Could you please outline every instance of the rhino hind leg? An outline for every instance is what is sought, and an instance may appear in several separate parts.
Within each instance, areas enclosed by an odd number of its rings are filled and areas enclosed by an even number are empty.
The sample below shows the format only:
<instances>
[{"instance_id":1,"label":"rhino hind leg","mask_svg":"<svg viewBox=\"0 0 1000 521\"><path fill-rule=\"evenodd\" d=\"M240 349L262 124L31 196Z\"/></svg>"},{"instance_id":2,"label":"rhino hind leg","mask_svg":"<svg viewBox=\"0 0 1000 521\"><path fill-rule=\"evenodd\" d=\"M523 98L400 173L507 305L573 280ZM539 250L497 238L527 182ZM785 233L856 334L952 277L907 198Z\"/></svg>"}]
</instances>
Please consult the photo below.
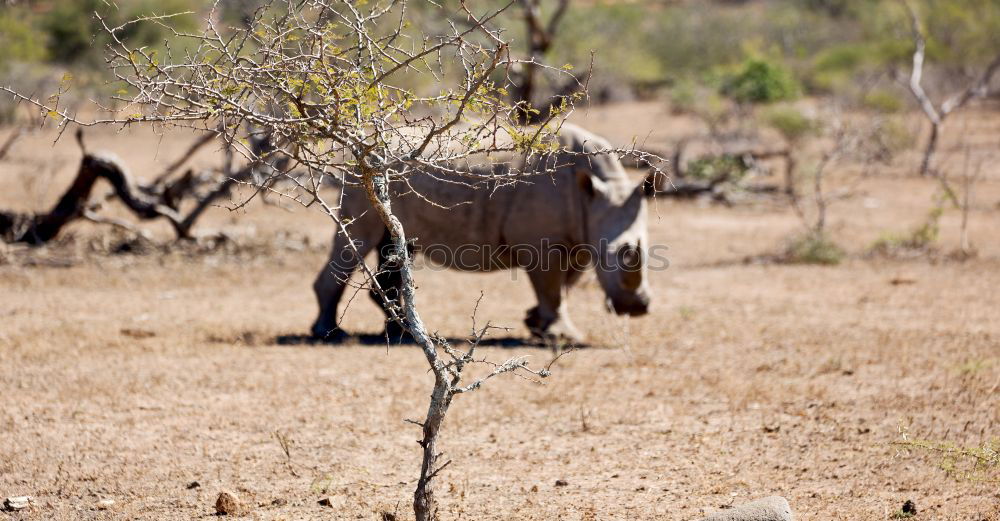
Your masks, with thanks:
<instances>
[{"instance_id":1,"label":"rhino hind leg","mask_svg":"<svg viewBox=\"0 0 1000 521\"><path fill-rule=\"evenodd\" d=\"M529 277L538 299L538 305L528 310L525 320L525 324L531 333L532 337L548 344L583 344L584 337L572 323L569 317L567 306L563 299L564 284L567 278L567 274L562 272L537 270L529 272Z\"/></svg>"},{"instance_id":2,"label":"rhino hind leg","mask_svg":"<svg viewBox=\"0 0 1000 521\"><path fill-rule=\"evenodd\" d=\"M374 287L369 291L369 295L375 303L381 307L386 317L386 323L384 335L391 343L407 343L412 342L412 338L402 324L392 318L387 306L386 299L398 306L403 282L399 264L392 256L394 248L389 231L385 230L384 234L378 245L378 268L374 278L382 292L376 291Z\"/></svg>"}]
</instances>

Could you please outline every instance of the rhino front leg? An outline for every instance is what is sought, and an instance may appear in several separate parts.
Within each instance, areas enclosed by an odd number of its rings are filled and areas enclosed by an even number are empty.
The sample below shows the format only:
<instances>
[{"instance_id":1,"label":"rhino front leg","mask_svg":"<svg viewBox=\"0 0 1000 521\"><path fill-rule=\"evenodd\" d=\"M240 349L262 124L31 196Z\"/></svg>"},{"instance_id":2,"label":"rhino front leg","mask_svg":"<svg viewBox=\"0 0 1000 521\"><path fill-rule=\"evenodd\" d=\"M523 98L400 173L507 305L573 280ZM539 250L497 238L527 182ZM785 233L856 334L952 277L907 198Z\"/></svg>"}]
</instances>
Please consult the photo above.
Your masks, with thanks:
<instances>
[{"instance_id":1,"label":"rhino front leg","mask_svg":"<svg viewBox=\"0 0 1000 521\"><path fill-rule=\"evenodd\" d=\"M532 335L546 342L565 342L573 344L583 343L583 336L570 321L566 303L563 298L563 291L567 277L566 272L551 270L532 270L528 274L538 301L538 305L528 310L525 323Z\"/></svg>"},{"instance_id":2,"label":"rhino front leg","mask_svg":"<svg viewBox=\"0 0 1000 521\"><path fill-rule=\"evenodd\" d=\"M338 325L337 321L339 304L351 275L369 252L376 247L384 229L380 226L352 226L351 230L354 241L354 247L341 232L334 236L330 257L319 273L313 285L319 308L319 313L311 328L312 337L329 342L338 342L344 339L347 335Z\"/></svg>"},{"instance_id":3,"label":"rhino front leg","mask_svg":"<svg viewBox=\"0 0 1000 521\"><path fill-rule=\"evenodd\" d=\"M339 265L330 260L321 270L313 284L313 289L319 305L319 313L311 327L311 334L315 339L331 342L338 342L347 336L345 332L338 327L337 320L337 310L348 279L353 271L353 267L348 271L345 266Z\"/></svg>"}]
</instances>

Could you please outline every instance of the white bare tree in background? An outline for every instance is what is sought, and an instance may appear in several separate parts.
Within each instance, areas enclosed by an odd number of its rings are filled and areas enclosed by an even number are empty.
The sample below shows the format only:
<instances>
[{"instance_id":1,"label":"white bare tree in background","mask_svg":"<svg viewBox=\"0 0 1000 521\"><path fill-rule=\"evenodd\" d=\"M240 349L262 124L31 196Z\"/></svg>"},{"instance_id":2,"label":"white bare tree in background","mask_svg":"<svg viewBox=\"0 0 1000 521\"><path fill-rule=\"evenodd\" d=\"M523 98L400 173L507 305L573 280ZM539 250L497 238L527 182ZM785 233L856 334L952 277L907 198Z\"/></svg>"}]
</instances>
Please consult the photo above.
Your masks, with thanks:
<instances>
[{"instance_id":1,"label":"white bare tree in background","mask_svg":"<svg viewBox=\"0 0 1000 521\"><path fill-rule=\"evenodd\" d=\"M468 348L459 350L429 331L421 318L406 232L392 211L388 188L391 181L402 180L420 168L473 176L455 164L488 158L493 152L514 152L530 156L555 152L553 134L573 103L568 97L538 127L519 127L520 109L506 101L506 90L489 79L494 72L516 66L542 67L537 63L523 64L511 58L502 31L491 26L501 10L479 13L463 1L456 7L467 23L451 25L445 34L425 34L407 24L407 0L269 0L238 28L219 28L215 13L210 14L201 33L172 33L187 44L184 52L131 47L119 36L128 25L104 28L111 37L107 64L120 85L115 101L125 107L106 117L84 121L59 105L57 97L41 102L5 86L0 89L38 107L63 130L70 126L151 124L159 127L184 126L216 133L253 165L280 156L288 159L269 171L269 180L239 180L255 190L240 206L266 191L321 211L337 222L339 233L349 234L350 224L338 218L339 201L323 193L324 181L335 177L340 184L359 184L390 233L402 279L402 297L397 303L381 292L372 270L361 263L369 286L382 295L393 318L409 331L424 355L434 378L428 411L422 423L422 465L412 504L418 521L437 519L434 479L447 463L440 463L438 444L444 420L455 395L478 390L486 380L509 372L530 378L548 376L548 368L532 369L524 357L493 364L476 353L477 345L493 326L475 327ZM241 128L265 129L272 144L264 151L241 138ZM488 364L485 376L471 381L462 374L472 364ZM140 20L170 27L170 15L157 15ZM515 171L506 178L490 177L495 184L520 182ZM429 77L435 82L432 89L414 88ZM281 179L291 188L279 191L271 181Z\"/></svg>"},{"instance_id":2,"label":"white bare tree in background","mask_svg":"<svg viewBox=\"0 0 1000 521\"><path fill-rule=\"evenodd\" d=\"M939 104L935 104L925 90L923 84L923 77L927 46L927 36L918 12L910 0L901 0L909 15L914 46L911 74L907 82L907 86L932 127L924 151L919 172L922 176L931 175L940 176L939 172L934 168L933 161L940 138L941 127L948 117L968 104L972 100L989 96L992 79L1000 69L1000 53L999 51L980 73L969 79L968 84Z\"/></svg>"}]
</instances>

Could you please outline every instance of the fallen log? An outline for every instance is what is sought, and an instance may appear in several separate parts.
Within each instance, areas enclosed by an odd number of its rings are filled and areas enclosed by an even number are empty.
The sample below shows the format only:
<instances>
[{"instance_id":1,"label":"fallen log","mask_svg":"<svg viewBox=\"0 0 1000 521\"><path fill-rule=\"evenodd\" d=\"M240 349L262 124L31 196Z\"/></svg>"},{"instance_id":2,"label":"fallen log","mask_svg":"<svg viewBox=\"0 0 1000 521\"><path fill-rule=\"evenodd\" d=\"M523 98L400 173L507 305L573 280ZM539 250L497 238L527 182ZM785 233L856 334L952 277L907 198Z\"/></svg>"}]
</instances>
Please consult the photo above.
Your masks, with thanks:
<instances>
[{"instance_id":1,"label":"fallen log","mask_svg":"<svg viewBox=\"0 0 1000 521\"><path fill-rule=\"evenodd\" d=\"M684 139L677 143L672 156L672 166L673 176L668 176L657 167L662 166L648 161L637 161L637 166L649 168L643 184L646 195L685 198L697 196L706 193L714 193L721 184L736 180L733 169L717 172L707 178L699 176L700 172L691 172L691 167L699 162L729 161L740 174L758 167L759 162L780 158L784 164L785 192L790 194L794 187L794 179L795 161L790 149L783 147L769 148L751 141L736 141L721 143L713 141L707 142L708 148L692 158L689 149L696 149L700 145L704 148L707 143L700 143L692 139ZM661 153L656 156L665 157Z\"/></svg>"},{"instance_id":2,"label":"fallen log","mask_svg":"<svg viewBox=\"0 0 1000 521\"><path fill-rule=\"evenodd\" d=\"M83 157L77 176L72 184L48 213L36 215L0 212L0 234L7 243L21 242L36 245L50 241L69 223L84 216L87 209L87 203L94 185L98 179L104 179L111 184L118 199L138 217L145 220L159 218L167 218L176 226L181 222L180 216L175 210L137 189L127 172L117 159L107 155L87 154Z\"/></svg>"},{"instance_id":3,"label":"fallen log","mask_svg":"<svg viewBox=\"0 0 1000 521\"><path fill-rule=\"evenodd\" d=\"M165 219L172 225L178 239L191 239L191 229L206 209L219 199L229 195L234 185L249 181L260 167L260 162L254 162L218 181L215 175L196 175L189 169L182 177L173 180L167 178L216 135L209 133L198 138L179 159L172 163L149 185L136 185L120 160L108 154L88 153L84 144L82 131L77 131L76 138L84 155L74 181L51 210L43 214L18 213L0 211L0 239L8 243L22 243L41 245L55 238L68 223L81 218L94 222L128 228L132 226L123 221L99 216L97 212L106 201L117 198L140 220ZM115 189L96 202L88 202L94 185L100 178L106 181ZM195 206L185 215L181 214L180 207L184 199L196 198ZM204 195L198 196L196 190L211 182L215 183Z\"/></svg>"}]
</instances>

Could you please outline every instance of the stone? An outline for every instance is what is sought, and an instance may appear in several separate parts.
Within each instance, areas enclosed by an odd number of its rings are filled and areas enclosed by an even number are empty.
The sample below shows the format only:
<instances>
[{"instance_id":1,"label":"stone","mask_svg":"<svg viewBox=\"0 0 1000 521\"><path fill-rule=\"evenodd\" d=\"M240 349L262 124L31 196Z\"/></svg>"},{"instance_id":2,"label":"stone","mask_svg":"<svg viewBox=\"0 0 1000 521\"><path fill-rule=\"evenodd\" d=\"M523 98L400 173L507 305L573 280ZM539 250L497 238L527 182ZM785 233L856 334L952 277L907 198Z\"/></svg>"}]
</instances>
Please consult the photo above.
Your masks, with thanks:
<instances>
[{"instance_id":1,"label":"stone","mask_svg":"<svg viewBox=\"0 0 1000 521\"><path fill-rule=\"evenodd\" d=\"M242 511L242 505L236 496L230 492L222 491L219 495L215 504L216 513L220 515L239 515Z\"/></svg>"},{"instance_id":2,"label":"stone","mask_svg":"<svg viewBox=\"0 0 1000 521\"><path fill-rule=\"evenodd\" d=\"M335 507L333 508L343 507L345 502L344 498L340 497L329 496L321 499L318 502L319 505L327 507Z\"/></svg>"},{"instance_id":3,"label":"stone","mask_svg":"<svg viewBox=\"0 0 1000 521\"><path fill-rule=\"evenodd\" d=\"M778 496L771 496L734 508L721 511L702 519L701 521L793 521L793 515L789 504L785 498Z\"/></svg>"},{"instance_id":4,"label":"stone","mask_svg":"<svg viewBox=\"0 0 1000 521\"><path fill-rule=\"evenodd\" d=\"M26 509L33 504L33 498L30 496L13 496L5 499L3 503L4 510L9 511L17 511Z\"/></svg>"}]
</instances>

